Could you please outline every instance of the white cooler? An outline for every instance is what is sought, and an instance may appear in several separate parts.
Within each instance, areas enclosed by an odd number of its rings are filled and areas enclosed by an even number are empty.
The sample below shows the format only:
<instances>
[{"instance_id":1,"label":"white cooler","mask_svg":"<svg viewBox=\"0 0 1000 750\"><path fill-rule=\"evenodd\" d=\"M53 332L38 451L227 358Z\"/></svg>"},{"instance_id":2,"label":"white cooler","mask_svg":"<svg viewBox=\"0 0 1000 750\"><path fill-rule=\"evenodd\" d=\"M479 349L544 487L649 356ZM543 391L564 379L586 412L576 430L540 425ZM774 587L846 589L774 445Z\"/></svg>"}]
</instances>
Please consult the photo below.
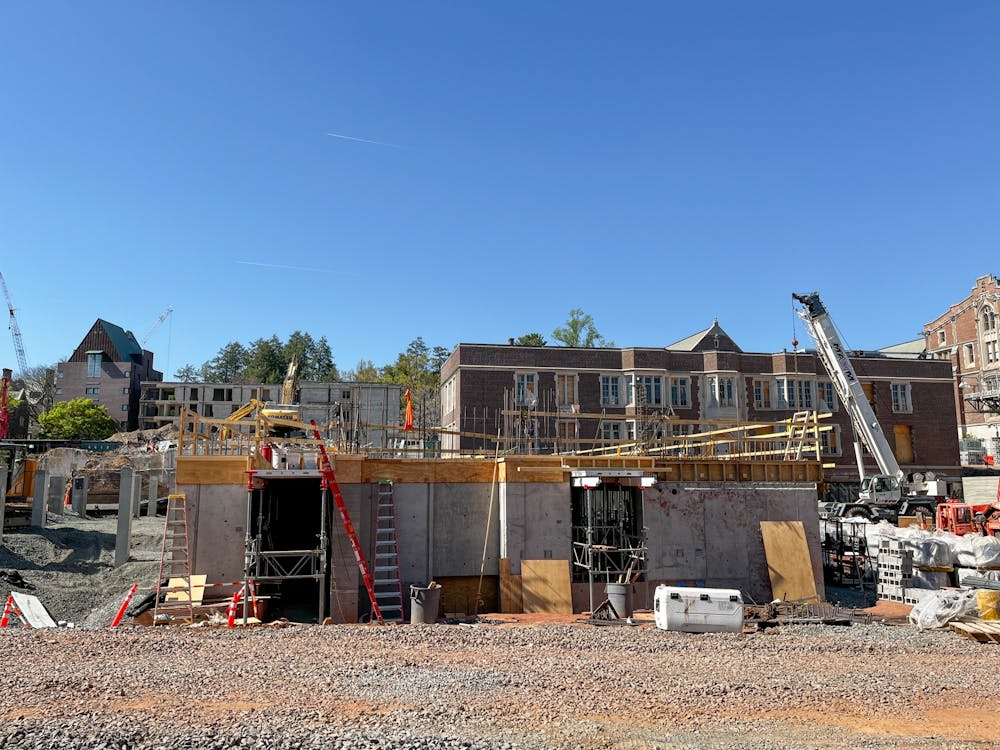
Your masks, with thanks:
<instances>
[{"instance_id":1,"label":"white cooler","mask_svg":"<svg viewBox=\"0 0 1000 750\"><path fill-rule=\"evenodd\" d=\"M698 633L715 632L741 632L743 627L743 602L740 590L685 587L658 585L654 595L654 613L655 623L658 628L666 630Z\"/></svg>"}]
</instances>

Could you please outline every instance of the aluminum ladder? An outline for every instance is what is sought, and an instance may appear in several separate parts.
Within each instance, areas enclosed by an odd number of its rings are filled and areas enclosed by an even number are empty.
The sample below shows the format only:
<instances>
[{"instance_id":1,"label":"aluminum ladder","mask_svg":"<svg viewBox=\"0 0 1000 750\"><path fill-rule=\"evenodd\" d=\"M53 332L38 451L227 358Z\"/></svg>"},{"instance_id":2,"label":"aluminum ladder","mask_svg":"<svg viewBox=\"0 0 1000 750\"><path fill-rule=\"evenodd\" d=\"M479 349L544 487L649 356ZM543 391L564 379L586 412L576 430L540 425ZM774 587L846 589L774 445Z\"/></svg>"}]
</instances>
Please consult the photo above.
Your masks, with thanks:
<instances>
[{"instance_id":1,"label":"aluminum ladder","mask_svg":"<svg viewBox=\"0 0 1000 750\"><path fill-rule=\"evenodd\" d=\"M393 485L392 481L380 480L378 485L374 547L373 588L385 621L403 623L403 597L400 571Z\"/></svg>"},{"instance_id":2,"label":"aluminum ladder","mask_svg":"<svg viewBox=\"0 0 1000 750\"><path fill-rule=\"evenodd\" d=\"M157 624L159 614L166 614L172 618L183 617L190 622L194 621L193 589L189 545L186 494L180 493L168 495L157 584L158 588L153 611L153 624ZM184 589L171 587L169 583L170 579L180 579L185 582L187 599L183 600ZM167 602L166 597L171 594L181 594L178 598ZM166 578L168 582L166 591L162 585Z\"/></svg>"},{"instance_id":3,"label":"aluminum ladder","mask_svg":"<svg viewBox=\"0 0 1000 750\"><path fill-rule=\"evenodd\" d=\"M373 587L372 578L359 541L337 481L322 438L317 427L315 420L310 420L320 454L320 466L323 476L323 489L327 489L332 493L335 504L340 514L356 560L362 580L364 584L370 600L372 610L371 617L372 621L376 621L380 624L384 624L380 606Z\"/></svg>"}]
</instances>

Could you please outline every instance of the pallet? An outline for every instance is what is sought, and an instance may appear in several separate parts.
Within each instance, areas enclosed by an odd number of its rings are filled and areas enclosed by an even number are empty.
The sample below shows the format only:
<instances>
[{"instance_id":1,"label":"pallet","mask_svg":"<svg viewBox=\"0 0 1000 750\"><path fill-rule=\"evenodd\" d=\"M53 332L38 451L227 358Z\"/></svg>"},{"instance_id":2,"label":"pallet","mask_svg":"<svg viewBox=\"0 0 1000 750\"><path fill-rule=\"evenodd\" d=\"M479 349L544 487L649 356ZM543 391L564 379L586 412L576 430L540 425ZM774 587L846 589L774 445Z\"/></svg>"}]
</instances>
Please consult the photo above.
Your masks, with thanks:
<instances>
[{"instance_id":1,"label":"pallet","mask_svg":"<svg viewBox=\"0 0 1000 750\"><path fill-rule=\"evenodd\" d=\"M951 630L978 642L1000 642L1000 621L988 621L977 620L973 621L956 621L949 624Z\"/></svg>"}]
</instances>

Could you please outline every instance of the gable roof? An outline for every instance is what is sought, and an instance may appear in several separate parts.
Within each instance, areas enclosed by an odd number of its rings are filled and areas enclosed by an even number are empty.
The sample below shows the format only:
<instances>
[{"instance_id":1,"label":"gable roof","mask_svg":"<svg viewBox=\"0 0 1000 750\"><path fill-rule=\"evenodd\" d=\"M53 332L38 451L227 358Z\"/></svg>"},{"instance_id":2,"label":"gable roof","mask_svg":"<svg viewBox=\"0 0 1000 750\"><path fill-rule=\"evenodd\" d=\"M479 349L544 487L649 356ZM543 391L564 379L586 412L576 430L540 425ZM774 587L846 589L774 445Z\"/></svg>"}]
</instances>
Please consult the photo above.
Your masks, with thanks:
<instances>
[{"instance_id":1,"label":"gable roof","mask_svg":"<svg viewBox=\"0 0 1000 750\"><path fill-rule=\"evenodd\" d=\"M112 361L121 362L141 362L143 357L143 350L132 333L114 324L102 319L97 319L87 334L78 346L69 360L73 362L86 361L88 352L101 352Z\"/></svg>"},{"instance_id":2,"label":"gable roof","mask_svg":"<svg viewBox=\"0 0 1000 750\"><path fill-rule=\"evenodd\" d=\"M725 351L742 352L742 350L735 342L719 325L716 318L711 327L694 334L666 347L667 350L686 351Z\"/></svg>"},{"instance_id":3,"label":"gable roof","mask_svg":"<svg viewBox=\"0 0 1000 750\"><path fill-rule=\"evenodd\" d=\"M114 324L99 318L98 323L103 327L109 339L119 355L115 361L124 361L137 358L141 359L142 349L132 333Z\"/></svg>"},{"instance_id":4,"label":"gable roof","mask_svg":"<svg viewBox=\"0 0 1000 750\"><path fill-rule=\"evenodd\" d=\"M914 340L878 349L878 353L900 357L920 357L926 353L926 342L924 338L919 338Z\"/></svg>"}]
</instances>

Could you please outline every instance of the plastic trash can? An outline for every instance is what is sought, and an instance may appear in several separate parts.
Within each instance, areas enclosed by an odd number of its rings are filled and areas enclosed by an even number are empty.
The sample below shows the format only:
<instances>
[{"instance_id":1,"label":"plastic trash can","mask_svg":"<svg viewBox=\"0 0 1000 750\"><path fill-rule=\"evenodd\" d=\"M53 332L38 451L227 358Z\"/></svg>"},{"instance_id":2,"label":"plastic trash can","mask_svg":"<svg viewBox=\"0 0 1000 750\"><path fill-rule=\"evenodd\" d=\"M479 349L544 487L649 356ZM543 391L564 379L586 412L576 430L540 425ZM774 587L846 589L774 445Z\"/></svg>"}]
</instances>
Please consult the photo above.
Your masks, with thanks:
<instances>
[{"instance_id":1,"label":"plastic trash can","mask_svg":"<svg viewBox=\"0 0 1000 750\"><path fill-rule=\"evenodd\" d=\"M606 583L605 592L610 603L618 614L620 618L624 619L632 615L630 590L630 586L626 584Z\"/></svg>"},{"instance_id":2,"label":"plastic trash can","mask_svg":"<svg viewBox=\"0 0 1000 750\"><path fill-rule=\"evenodd\" d=\"M410 586L410 624L434 624L438 618L441 590L441 586L429 587Z\"/></svg>"}]
</instances>

